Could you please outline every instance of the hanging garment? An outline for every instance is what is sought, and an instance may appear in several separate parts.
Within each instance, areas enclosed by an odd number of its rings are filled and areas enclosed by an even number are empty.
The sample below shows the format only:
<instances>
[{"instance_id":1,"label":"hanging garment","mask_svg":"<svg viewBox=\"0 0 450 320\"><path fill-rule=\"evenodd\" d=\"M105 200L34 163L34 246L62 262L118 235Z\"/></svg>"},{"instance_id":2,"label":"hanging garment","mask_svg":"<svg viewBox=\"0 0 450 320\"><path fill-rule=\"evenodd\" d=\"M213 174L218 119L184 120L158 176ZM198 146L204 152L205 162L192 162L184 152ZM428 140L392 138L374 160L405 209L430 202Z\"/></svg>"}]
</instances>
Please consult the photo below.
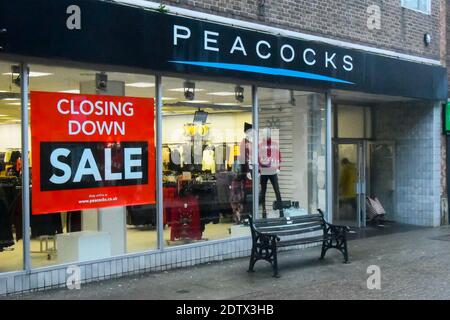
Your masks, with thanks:
<instances>
[{"instance_id":1,"label":"hanging garment","mask_svg":"<svg viewBox=\"0 0 450 320\"><path fill-rule=\"evenodd\" d=\"M180 172L181 171L182 155L179 148L175 147L173 147L170 152L170 161L168 165L168 170Z\"/></svg>"},{"instance_id":2,"label":"hanging garment","mask_svg":"<svg viewBox=\"0 0 450 320\"><path fill-rule=\"evenodd\" d=\"M198 202L196 197L191 195L186 196L178 196L172 200L171 212L170 214L171 218L170 225L170 238L172 241L179 240L200 240L202 236L202 232L200 228L200 212Z\"/></svg>"},{"instance_id":3,"label":"hanging garment","mask_svg":"<svg viewBox=\"0 0 450 320\"><path fill-rule=\"evenodd\" d=\"M273 175L278 173L276 172L280 169L281 159L281 154L279 144L275 141L270 138L262 140L259 146L258 154L259 166L261 175Z\"/></svg>"},{"instance_id":4,"label":"hanging garment","mask_svg":"<svg viewBox=\"0 0 450 320\"><path fill-rule=\"evenodd\" d=\"M14 245L14 241L13 237L12 228L11 217L8 209L6 196L0 187L0 253L3 249Z\"/></svg>"},{"instance_id":5,"label":"hanging garment","mask_svg":"<svg viewBox=\"0 0 450 320\"><path fill-rule=\"evenodd\" d=\"M230 200L230 193L231 185L233 178L233 174L230 172L219 172L215 174L216 179L217 197L218 203L220 204L224 203L229 204Z\"/></svg>"},{"instance_id":6,"label":"hanging garment","mask_svg":"<svg viewBox=\"0 0 450 320\"><path fill-rule=\"evenodd\" d=\"M242 215L244 213L245 195L245 180L243 175L238 174L231 184L230 197L229 199L231 206L233 214L233 220L237 223L241 221Z\"/></svg>"},{"instance_id":7,"label":"hanging garment","mask_svg":"<svg viewBox=\"0 0 450 320\"><path fill-rule=\"evenodd\" d=\"M11 158L12 152L13 151L6 151L5 154L4 161L5 163L9 163Z\"/></svg>"},{"instance_id":8,"label":"hanging garment","mask_svg":"<svg viewBox=\"0 0 450 320\"><path fill-rule=\"evenodd\" d=\"M21 152L19 151L12 151L11 156L9 160L10 163L15 164L17 160L17 159L21 158Z\"/></svg>"},{"instance_id":9,"label":"hanging garment","mask_svg":"<svg viewBox=\"0 0 450 320\"><path fill-rule=\"evenodd\" d=\"M46 214L40 215L31 215L30 219L31 233L31 237L33 238L45 235L52 235L59 234L63 232L62 227L61 213L57 212L57 213Z\"/></svg>"},{"instance_id":10,"label":"hanging garment","mask_svg":"<svg viewBox=\"0 0 450 320\"><path fill-rule=\"evenodd\" d=\"M242 172L250 172L252 167L251 163L252 151L252 142L246 138L242 140L240 144L240 148L238 160L242 167Z\"/></svg>"},{"instance_id":11,"label":"hanging garment","mask_svg":"<svg viewBox=\"0 0 450 320\"><path fill-rule=\"evenodd\" d=\"M213 149L207 148L203 151L202 164L202 170L204 171L208 170L211 171L212 174L214 174L216 170L215 157L215 153Z\"/></svg>"},{"instance_id":12,"label":"hanging garment","mask_svg":"<svg viewBox=\"0 0 450 320\"><path fill-rule=\"evenodd\" d=\"M153 204L146 204L148 205L143 205L127 206L127 224L136 226L143 225L151 225L156 226L157 222L156 213L156 206Z\"/></svg>"},{"instance_id":13,"label":"hanging garment","mask_svg":"<svg viewBox=\"0 0 450 320\"><path fill-rule=\"evenodd\" d=\"M70 211L72 212L67 212L66 227L67 232L77 232L82 231L81 225L82 215L82 211Z\"/></svg>"},{"instance_id":14,"label":"hanging garment","mask_svg":"<svg viewBox=\"0 0 450 320\"><path fill-rule=\"evenodd\" d=\"M229 166L233 166L234 163L240 155L240 146L236 144L229 147L229 151L228 164Z\"/></svg>"},{"instance_id":15,"label":"hanging garment","mask_svg":"<svg viewBox=\"0 0 450 320\"><path fill-rule=\"evenodd\" d=\"M163 169L165 170L169 170L169 166L171 158L171 152L169 147L163 147L162 151Z\"/></svg>"}]
</instances>

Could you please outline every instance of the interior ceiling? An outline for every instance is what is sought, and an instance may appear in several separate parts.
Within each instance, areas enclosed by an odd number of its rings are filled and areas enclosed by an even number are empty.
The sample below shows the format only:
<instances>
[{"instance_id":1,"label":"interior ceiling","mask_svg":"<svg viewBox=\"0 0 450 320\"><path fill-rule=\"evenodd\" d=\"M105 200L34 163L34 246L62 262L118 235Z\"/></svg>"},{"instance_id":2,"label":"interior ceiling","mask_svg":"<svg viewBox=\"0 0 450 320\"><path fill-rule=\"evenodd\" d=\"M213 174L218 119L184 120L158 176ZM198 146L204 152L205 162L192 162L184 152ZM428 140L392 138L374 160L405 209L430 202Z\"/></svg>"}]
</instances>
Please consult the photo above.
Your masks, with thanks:
<instances>
[{"instance_id":1,"label":"interior ceiling","mask_svg":"<svg viewBox=\"0 0 450 320\"><path fill-rule=\"evenodd\" d=\"M251 86L244 86L244 98L242 102L237 102L235 95L236 84L219 83L203 81L195 81L195 94L194 101L187 102L183 90L172 90L183 88L185 79L163 77L163 115L192 114L199 108L211 113L236 112L251 112ZM96 71L71 68L49 67L38 65L30 65L30 91L39 91L59 92L69 90L79 90L82 82L95 80ZM11 63L0 63L0 123L20 123L20 88L13 82L19 76L15 74L11 75ZM125 73L107 72L108 80L124 81L125 85L125 95L135 97L154 97L154 77L143 75ZM388 101L405 101L405 98L390 97L334 90L332 94L334 99L358 103ZM287 90L263 88L258 91L260 105L289 103L291 99L291 91ZM309 94L308 92L294 91L295 96ZM36 72L47 74L36 76ZM129 86L137 84L145 87Z\"/></svg>"}]
</instances>

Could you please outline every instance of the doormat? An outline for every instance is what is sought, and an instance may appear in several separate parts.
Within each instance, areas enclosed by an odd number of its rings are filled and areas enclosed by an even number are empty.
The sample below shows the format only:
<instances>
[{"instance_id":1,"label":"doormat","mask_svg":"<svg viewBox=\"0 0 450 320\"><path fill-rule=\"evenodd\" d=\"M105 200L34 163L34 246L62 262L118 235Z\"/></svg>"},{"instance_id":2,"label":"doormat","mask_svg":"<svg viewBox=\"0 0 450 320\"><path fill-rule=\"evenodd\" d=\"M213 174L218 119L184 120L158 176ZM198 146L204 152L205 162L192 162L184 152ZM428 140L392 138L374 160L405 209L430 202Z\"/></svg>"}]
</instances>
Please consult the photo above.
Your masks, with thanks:
<instances>
[{"instance_id":1,"label":"doormat","mask_svg":"<svg viewBox=\"0 0 450 320\"><path fill-rule=\"evenodd\" d=\"M447 235L443 235L434 237L430 237L431 240L437 240L446 241L450 241L450 234L445 234Z\"/></svg>"}]
</instances>

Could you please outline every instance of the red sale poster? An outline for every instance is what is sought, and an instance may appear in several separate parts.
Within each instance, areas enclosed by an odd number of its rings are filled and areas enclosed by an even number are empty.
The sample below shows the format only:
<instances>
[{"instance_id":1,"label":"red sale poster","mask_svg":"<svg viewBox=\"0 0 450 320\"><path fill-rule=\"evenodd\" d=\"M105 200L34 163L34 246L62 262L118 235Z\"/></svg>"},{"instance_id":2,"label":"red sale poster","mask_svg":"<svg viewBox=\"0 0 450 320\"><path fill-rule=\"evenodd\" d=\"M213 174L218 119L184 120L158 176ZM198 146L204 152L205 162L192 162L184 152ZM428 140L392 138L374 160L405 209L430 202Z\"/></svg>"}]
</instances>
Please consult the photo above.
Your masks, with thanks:
<instances>
[{"instance_id":1,"label":"red sale poster","mask_svg":"<svg viewBox=\"0 0 450 320\"><path fill-rule=\"evenodd\" d=\"M95 95L41 92L31 92L32 180L32 214L39 214L107 207L155 203L154 104L153 98L141 98Z\"/></svg>"}]
</instances>

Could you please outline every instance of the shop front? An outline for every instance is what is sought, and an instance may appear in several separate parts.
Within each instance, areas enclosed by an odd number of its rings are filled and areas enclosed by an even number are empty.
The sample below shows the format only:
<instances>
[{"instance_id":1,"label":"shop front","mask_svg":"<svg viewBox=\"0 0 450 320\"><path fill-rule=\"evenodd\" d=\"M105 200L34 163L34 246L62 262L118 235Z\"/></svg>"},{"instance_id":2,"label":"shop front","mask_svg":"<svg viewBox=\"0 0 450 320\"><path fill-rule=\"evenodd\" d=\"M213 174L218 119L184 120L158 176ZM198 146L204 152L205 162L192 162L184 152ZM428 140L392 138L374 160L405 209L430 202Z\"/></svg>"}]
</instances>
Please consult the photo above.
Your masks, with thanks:
<instances>
[{"instance_id":1,"label":"shop front","mask_svg":"<svg viewBox=\"0 0 450 320\"><path fill-rule=\"evenodd\" d=\"M446 70L434 62L405 55L403 58L319 41L309 41L295 35L283 36L227 24L196 19L129 5L130 1L0 1L0 294L64 285L74 266L80 270L80 279L85 282L133 273L186 266L249 255L249 229L245 223L249 213L257 217L287 217L325 211L328 220L339 220L340 202L355 208L355 215L361 218L362 200L353 202L337 197L338 148L347 160L362 165L362 145L370 140L397 140L395 120L390 120L386 112L394 102L422 104L432 108L446 98ZM374 141L373 166L388 160ZM354 189L359 199L365 199L361 184L362 174L356 174ZM338 117L351 109L350 104L358 106L351 115L338 122ZM382 186L383 176L374 173L374 187ZM363 121L362 132L352 136L352 128ZM372 118L380 120L367 129Z\"/></svg>"}]
</instances>

